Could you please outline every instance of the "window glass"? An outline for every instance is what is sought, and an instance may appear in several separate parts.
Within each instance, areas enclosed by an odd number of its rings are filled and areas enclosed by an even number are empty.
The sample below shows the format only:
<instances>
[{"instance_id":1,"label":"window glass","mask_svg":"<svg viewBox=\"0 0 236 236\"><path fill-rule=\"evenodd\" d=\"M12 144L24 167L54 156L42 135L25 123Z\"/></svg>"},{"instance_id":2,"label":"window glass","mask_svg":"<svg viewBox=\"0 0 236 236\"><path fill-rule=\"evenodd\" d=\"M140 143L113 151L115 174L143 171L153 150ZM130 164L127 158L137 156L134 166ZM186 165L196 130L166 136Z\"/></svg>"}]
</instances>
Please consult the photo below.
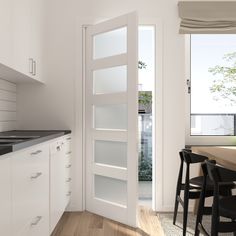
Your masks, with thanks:
<instances>
[{"instance_id":1,"label":"window glass","mask_svg":"<svg viewBox=\"0 0 236 236\"><path fill-rule=\"evenodd\" d=\"M209 35L204 34L200 35L191 35L191 135L235 135L234 124L235 124L236 104L236 35L232 34L223 35L213 34Z\"/></svg>"}]
</instances>

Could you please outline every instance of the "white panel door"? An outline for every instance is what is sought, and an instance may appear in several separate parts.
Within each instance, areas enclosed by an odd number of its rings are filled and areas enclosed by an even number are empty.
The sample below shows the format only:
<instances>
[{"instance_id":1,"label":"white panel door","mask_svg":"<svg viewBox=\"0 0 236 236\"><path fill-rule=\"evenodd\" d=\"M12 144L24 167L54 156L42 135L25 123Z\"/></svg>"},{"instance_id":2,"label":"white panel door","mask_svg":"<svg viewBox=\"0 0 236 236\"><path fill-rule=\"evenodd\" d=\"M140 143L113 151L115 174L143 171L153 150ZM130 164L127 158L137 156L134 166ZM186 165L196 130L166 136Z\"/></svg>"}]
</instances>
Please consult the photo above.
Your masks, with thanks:
<instances>
[{"instance_id":1,"label":"white panel door","mask_svg":"<svg viewBox=\"0 0 236 236\"><path fill-rule=\"evenodd\" d=\"M132 13L104 22L91 26L86 29L86 137L86 210L134 227L136 226L137 178L137 164L138 160L137 143L138 138L137 131L138 108L137 75L138 66L137 51L138 26L136 13Z\"/></svg>"}]
</instances>

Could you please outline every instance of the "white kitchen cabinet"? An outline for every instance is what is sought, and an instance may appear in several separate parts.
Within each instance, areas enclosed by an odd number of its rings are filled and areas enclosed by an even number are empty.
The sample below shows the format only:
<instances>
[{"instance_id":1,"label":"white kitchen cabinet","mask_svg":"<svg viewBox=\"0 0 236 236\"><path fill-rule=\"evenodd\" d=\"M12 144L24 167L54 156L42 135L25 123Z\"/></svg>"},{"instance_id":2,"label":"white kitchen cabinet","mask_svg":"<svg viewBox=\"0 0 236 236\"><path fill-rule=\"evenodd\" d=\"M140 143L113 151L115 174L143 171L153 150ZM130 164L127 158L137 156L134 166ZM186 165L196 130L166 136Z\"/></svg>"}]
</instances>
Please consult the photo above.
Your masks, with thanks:
<instances>
[{"instance_id":1,"label":"white kitchen cabinet","mask_svg":"<svg viewBox=\"0 0 236 236\"><path fill-rule=\"evenodd\" d=\"M72 166L71 159L71 137L65 137L67 138L57 140L50 145L50 232L51 234L60 219L67 206L70 201L71 193L72 195L71 186L72 179L71 176L71 170Z\"/></svg>"},{"instance_id":2,"label":"white kitchen cabinet","mask_svg":"<svg viewBox=\"0 0 236 236\"><path fill-rule=\"evenodd\" d=\"M43 16L44 10L43 12L44 5L44 1L42 0L30 0L30 52L30 56L33 60L33 64L32 66L34 79L38 80L39 81L43 81L43 64L42 66L43 58L42 59L43 52L43 41L44 31L43 33L44 27L44 14Z\"/></svg>"},{"instance_id":3,"label":"white kitchen cabinet","mask_svg":"<svg viewBox=\"0 0 236 236\"><path fill-rule=\"evenodd\" d=\"M13 29L12 27L13 33L13 59L14 61L13 65L13 69L28 76L32 76L29 72L29 68L30 48L30 0L12 0L13 4L12 3L13 13Z\"/></svg>"},{"instance_id":4,"label":"white kitchen cabinet","mask_svg":"<svg viewBox=\"0 0 236 236\"><path fill-rule=\"evenodd\" d=\"M71 137L67 135L47 142L1 156L0 161L0 182L1 186L0 203L0 235L9 236L49 236L55 227L70 201L71 191L71 184L72 180L71 175L72 162L71 151Z\"/></svg>"},{"instance_id":5,"label":"white kitchen cabinet","mask_svg":"<svg viewBox=\"0 0 236 236\"><path fill-rule=\"evenodd\" d=\"M65 164L62 149L62 144L60 141L56 141L50 145L50 232L51 234L62 215L65 209L65 200L64 202L65 196Z\"/></svg>"},{"instance_id":6,"label":"white kitchen cabinet","mask_svg":"<svg viewBox=\"0 0 236 236\"><path fill-rule=\"evenodd\" d=\"M0 41L0 63L3 64L11 66L13 65L13 53L12 49L13 41L13 33L12 26L13 28L12 19L13 15L12 10L12 0L1 0L0 3L0 36L1 34Z\"/></svg>"},{"instance_id":7,"label":"white kitchen cabinet","mask_svg":"<svg viewBox=\"0 0 236 236\"><path fill-rule=\"evenodd\" d=\"M0 184L1 188L0 201L0 213L1 211L0 218L0 235L9 236L11 236L11 188L11 184L10 165L10 158L6 158L4 159L0 159Z\"/></svg>"},{"instance_id":8,"label":"white kitchen cabinet","mask_svg":"<svg viewBox=\"0 0 236 236\"><path fill-rule=\"evenodd\" d=\"M1 35L0 44L0 49L1 53L0 58L0 77L7 80L17 83L17 82L32 81L38 81L42 82L42 61L43 45L42 47L43 39L43 23L44 19L43 14L43 6L44 0L1 0L0 5L0 31Z\"/></svg>"},{"instance_id":9,"label":"white kitchen cabinet","mask_svg":"<svg viewBox=\"0 0 236 236\"><path fill-rule=\"evenodd\" d=\"M66 182L65 189L65 205L67 206L69 203L71 198L72 190L72 141L70 136L65 138L64 137L63 144L63 154L65 162L66 171L65 172L65 184Z\"/></svg>"},{"instance_id":10,"label":"white kitchen cabinet","mask_svg":"<svg viewBox=\"0 0 236 236\"><path fill-rule=\"evenodd\" d=\"M49 152L48 145L41 145L30 148L25 151L16 153L11 159L12 163L12 209L13 235L20 235L24 236L29 235L34 235L33 231L34 232L40 231L42 235L49 236Z\"/></svg>"}]
</instances>

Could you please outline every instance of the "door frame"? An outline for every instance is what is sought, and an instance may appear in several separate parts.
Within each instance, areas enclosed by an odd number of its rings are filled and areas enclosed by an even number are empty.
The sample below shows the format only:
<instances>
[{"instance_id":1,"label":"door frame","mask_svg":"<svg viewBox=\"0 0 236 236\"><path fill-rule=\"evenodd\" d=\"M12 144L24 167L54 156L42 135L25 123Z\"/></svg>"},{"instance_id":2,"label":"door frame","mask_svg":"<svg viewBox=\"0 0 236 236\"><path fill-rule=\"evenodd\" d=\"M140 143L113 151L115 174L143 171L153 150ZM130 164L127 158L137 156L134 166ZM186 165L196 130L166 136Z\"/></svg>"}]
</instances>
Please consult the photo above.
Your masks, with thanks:
<instances>
[{"instance_id":1,"label":"door frame","mask_svg":"<svg viewBox=\"0 0 236 236\"><path fill-rule=\"evenodd\" d=\"M75 108L76 124L75 122L77 136L76 140L78 144L76 152L79 157L76 164L78 165L81 172L80 177L78 173L76 177L82 193L77 194L80 199L80 203L79 207L71 205L70 209L74 210L78 209L84 211L85 209L86 185L85 180L86 170L85 165L86 161L85 156L85 28L89 25L94 24L109 19L108 17L96 17L92 18L77 18L76 37L77 40L76 45L76 63L78 66L76 70L77 79L75 82ZM155 145L154 149L155 151L153 160L154 164L153 181L153 185L154 189L153 194L153 203L152 207L154 211L164 211L163 182L163 131L163 23L161 19L157 18L146 18L141 17L139 20L139 25L154 25L155 27L156 46L155 55L156 61L155 70L155 105L154 109L156 114L154 123L155 129L155 140L160 140L157 142L154 141Z\"/></svg>"},{"instance_id":2,"label":"door frame","mask_svg":"<svg viewBox=\"0 0 236 236\"><path fill-rule=\"evenodd\" d=\"M163 140L163 81L162 77L163 65L163 24L161 19L157 18L142 18L138 21L140 26L155 26L155 82L153 111L155 119L153 123L153 129L154 133L153 138L153 163L153 170L152 177L153 175L152 194L152 209L155 211L163 211L164 207L163 196Z\"/></svg>"}]
</instances>

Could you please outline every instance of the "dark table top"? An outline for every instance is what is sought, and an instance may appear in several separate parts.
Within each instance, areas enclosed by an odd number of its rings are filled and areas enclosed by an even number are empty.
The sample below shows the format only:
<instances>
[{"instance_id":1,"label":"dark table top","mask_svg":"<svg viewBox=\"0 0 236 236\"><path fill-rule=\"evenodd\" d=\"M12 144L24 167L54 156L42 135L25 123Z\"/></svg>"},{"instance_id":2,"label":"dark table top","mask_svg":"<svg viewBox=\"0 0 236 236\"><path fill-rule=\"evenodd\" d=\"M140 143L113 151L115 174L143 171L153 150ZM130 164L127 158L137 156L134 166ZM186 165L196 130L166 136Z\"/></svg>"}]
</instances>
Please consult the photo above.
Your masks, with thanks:
<instances>
[{"instance_id":1,"label":"dark table top","mask_svg":"<svg viewBox=\"0 0 236 236\"><path fill-rule=\"evenodd\" d=\"M19 150L25 148L56 138L72 133L71 132L70 130L14 130L12 131L0 132L0 155L2 155ZM9 143L10 141L11 139L15 139L20 140L13 143L10 143L7 144L3 142L1 144L1 139L5 141L7 139L9 139Z\"/></svg>"}]
</instances>

